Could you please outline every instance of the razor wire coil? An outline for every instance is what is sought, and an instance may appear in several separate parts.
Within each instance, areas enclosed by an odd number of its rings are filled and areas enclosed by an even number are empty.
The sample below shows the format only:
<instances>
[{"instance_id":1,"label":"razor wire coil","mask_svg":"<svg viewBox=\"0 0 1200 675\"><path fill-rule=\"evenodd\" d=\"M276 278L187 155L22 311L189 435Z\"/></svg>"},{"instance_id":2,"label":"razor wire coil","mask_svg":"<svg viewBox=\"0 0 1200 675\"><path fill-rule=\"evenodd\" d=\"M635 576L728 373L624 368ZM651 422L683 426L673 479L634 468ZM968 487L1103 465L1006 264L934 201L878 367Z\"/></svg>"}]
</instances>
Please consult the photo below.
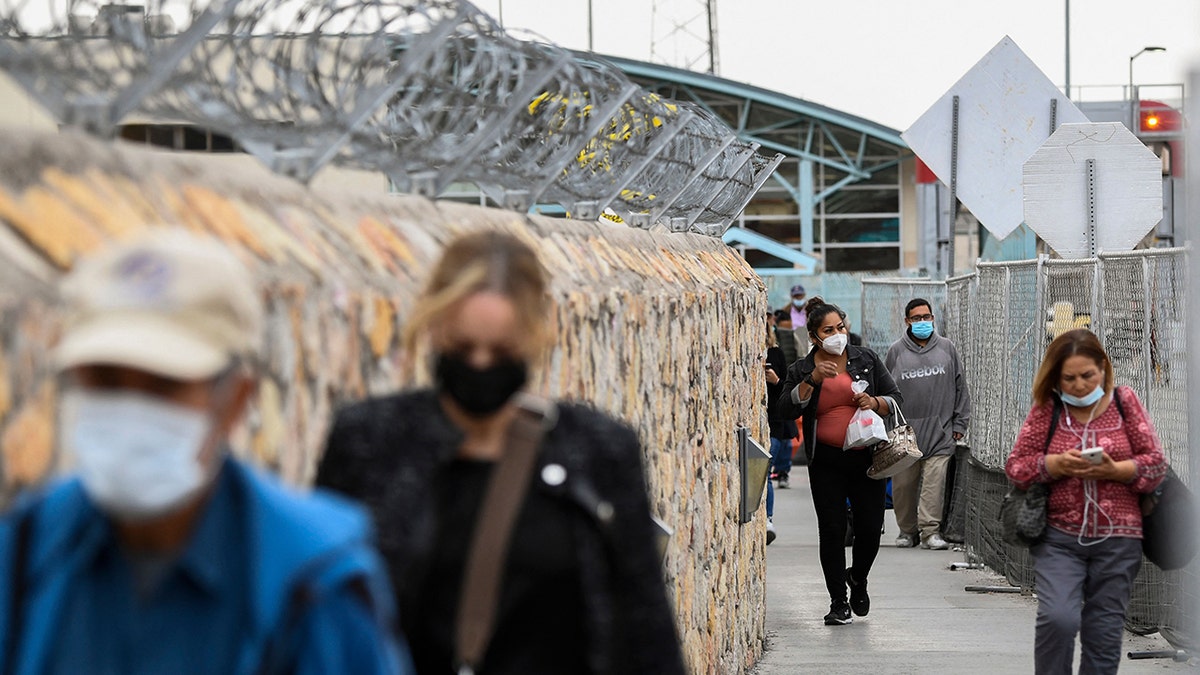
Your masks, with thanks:
<instances>
[{"instance_id":1,"label":"razor wire coil","mask_svg":"<svg viewBox=\"0 0 1200 675\"><path fill-rule=\"evenodd\" d=\"M502 206L525 210L536 200L554 200L581 217L597 217L606 207L635 222L683 224L687 230L720 236L783 158L758 155L758 145L739 141L725 121L701 107L669 100L635 86L614 66L598 58L577 56L554 45L507 31L466 0L151 0L143 6L108 4L93 0L0 0L0 64L62 123L109 136L133 114L187 122L228 135L277 172L308 181L327 164L383 172L399 190L437 196L455 182L472 181Z\"/></svg>"}]
</instances>

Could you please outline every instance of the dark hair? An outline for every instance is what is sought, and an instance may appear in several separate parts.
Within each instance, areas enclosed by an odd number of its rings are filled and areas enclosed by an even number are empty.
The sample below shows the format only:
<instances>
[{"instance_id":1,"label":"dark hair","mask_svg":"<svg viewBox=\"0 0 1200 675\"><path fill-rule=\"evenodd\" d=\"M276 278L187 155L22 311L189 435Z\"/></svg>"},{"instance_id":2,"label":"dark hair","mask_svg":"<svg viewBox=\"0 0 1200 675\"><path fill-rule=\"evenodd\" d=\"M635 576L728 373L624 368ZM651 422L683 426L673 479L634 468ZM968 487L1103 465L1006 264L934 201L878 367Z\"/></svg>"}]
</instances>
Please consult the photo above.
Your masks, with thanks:
<instances>
[{"instance_id":1,"label":"dark hair","mask_svg":"<svg viewBox=\"0 0 1200 675\"><path fill-rule=\"evenodd\" d=\"M786 321L791 322L792 320L791 314L789 310L780 309L774 312L774 314L776 321Z\"/></svg>"},{"instance_id":2,"label":"dark hair","mask_svg":"<svg viewBox=\"0 0 1200 675\"><path fill-rule=\"evenodd\" d=\"M816 331L824 321L826 315L832 312L836 312L843 321L846 317L846 313L835 305L827 303L819 296L813 296L805 305L804 310L807 316L806 328L810 336L816 338Z\"/></svg>"},{"instance_id":3,"label":"dark hair","mask_svg":"<svg viewBox=\"0 0 1200 675\"><path fill-rule=\"evenodd\" d=\"M933 313L933 308L929 301L922 298L914 298L908 302L905 308L905 318L907 319L910 312L917 307L924 305L930 308L930 313Z\"/></svg>"},{"instance_id":4,"label":"dark hair","mask_svg":"<svg viewBox=\"0 0 1200 675\"><path fill-rule=\"evenodd\" d=\"M1034 378L1032 396L1035 405L1041 405L1050 400L1058 388L1063 364L1067 358L1078 355L1091 358L1105 374L1104 391L1109 394L1114 387L1114 374L1111 361L1096 335L1089 330L1080 328L1064 332L1052 341Z\"/></svg>"}]
</instances>

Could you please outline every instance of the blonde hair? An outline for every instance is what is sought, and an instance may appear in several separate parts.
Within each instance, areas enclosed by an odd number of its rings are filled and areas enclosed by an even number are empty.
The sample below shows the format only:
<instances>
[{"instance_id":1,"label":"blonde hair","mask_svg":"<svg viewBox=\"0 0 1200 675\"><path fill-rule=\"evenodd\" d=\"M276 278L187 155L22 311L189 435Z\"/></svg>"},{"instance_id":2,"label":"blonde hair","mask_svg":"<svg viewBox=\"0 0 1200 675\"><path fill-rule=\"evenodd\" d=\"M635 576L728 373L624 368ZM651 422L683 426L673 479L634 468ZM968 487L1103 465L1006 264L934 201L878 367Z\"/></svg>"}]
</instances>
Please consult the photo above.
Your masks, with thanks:
<instances>
[{"instance_id":1,"label":"blonde hair","mask_svg":"<svg viewBox=\"0 0 1200 675\"><path fill-rule=\"evenodd\" d=\"M767 335L766 342L766 348L770 349L779 346L778 339L774 327L767 323L766 326Z\"/></svg>"},{"instance_id":2,"label":"blonde hair","mask_svg":"<svg viewBox=\"0 0 1200 675\"><path fill-rule=\"evenodd\" d=\"M1103 387L1106 393L1111 393L1115 385L1115 378L1112 363L1096 335L1089 330L1080 328L1064 332L1052 341L1034 378L1032 392L1034 405L1042 405L1052 399L1060 384L1062 366L1066 359L1072 356L1084 356L1093 360L1104 373L1105 378Z\"/></svg>"},{"instance_id":3,"label":"blonde hair","mask_svg":"<svg viewBox=\"0 0 1200 675\"><path fill-rule=\"evenodd\" d=\"M411 351L416 349L424 335L471 295L481 292L494 292L509 298L514 305L522 331L534 345L534 353L539 353L548 346L551 304L547 289L547 276L534 250L515 236L497 231L482 231L463 235L455 239L445 248L416 304L404 331L404 344Z\"/></svg>"}]
</instances>

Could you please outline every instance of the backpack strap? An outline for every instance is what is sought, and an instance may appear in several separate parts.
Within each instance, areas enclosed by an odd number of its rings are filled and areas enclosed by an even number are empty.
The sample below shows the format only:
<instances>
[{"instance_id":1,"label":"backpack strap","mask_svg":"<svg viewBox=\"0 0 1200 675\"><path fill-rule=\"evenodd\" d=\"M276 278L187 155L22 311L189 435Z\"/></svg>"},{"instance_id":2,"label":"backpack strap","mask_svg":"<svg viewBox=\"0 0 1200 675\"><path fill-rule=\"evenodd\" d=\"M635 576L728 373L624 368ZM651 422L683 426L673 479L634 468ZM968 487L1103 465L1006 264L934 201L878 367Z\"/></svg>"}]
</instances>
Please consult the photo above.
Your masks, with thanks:
<instances>
[{"instance_id":1,"label":"backpack strap","mask_svg":"<svg viewBox=\"0 0 1200 675\"><path fill-rule=\"evenodd\" d=\"M278 623L268 639L260 657L256 671L256 675L280 675L294 672L296 668L297 648L297 631L306 615L322 600L319 578L329 567L340 559L341 551L334 551L309 563L289 592L286 605ZM368 581L364 575L358 574L346 579L338 588L348 590L371 610L374 604Z\"/></svg>"},{"instance_id":2,"label":"backpack strap","mask_svg":"<svg viewBox=\"0 0 1200 675\"><path fill-rule=\"evenodd\" d=\"M28 562L34 509L30 508L19 517L16 526L12 575L10 586L10 599L7 624L9 640L3 655L2 667L0 671L4 675L13 675L16 671L23 629L28 581Z\"/></svg>"}]
</instances>

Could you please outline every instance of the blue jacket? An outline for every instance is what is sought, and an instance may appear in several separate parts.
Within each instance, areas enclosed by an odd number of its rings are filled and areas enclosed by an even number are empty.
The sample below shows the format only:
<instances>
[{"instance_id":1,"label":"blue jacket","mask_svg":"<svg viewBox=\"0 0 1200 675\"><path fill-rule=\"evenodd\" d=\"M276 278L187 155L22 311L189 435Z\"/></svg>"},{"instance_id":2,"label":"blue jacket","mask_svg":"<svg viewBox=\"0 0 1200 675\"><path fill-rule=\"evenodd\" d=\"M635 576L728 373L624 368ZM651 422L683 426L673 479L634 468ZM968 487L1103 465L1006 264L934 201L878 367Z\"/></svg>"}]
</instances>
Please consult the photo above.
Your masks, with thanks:
<instances>
[{"instance_id":1,"label":"blue jacket","mask_svg":"<svg viewBox=\"0 0 1200 675\"><path fill-rule=\"evenodd\" d=\"M229 534L227 545L239 549L246 597L220 598L219 602L238 602L243 621L226 633L239 636L236 644L213 644L213 652L227 656L235 674L274 672L316 673L410 673L408 654L392 637L394 614L391 590L378 555L372 545L370 523L363 510L333 495L319 492L305 497L233 459L227 459L207 509L218 499L236 499L238 528ZM72 647L57 639L68 616L62 616L99 546L111 544L112 530L107 519L86 496L78 480L70 478L23 502L0 522L0 656L8 658L15 644L11 627L18 523L27 517L26 581L15 674L28 675L45 672L52 660L78 662L59 653ZM184 625L200 622L185 606L169 607L171 620ZM225 672L225 666L197 662L191 672ZM208 626L195 625L197 639L213 639ZM154 662L141 664L147 672L156 670Z\"/></svg>"}]
</instances>

